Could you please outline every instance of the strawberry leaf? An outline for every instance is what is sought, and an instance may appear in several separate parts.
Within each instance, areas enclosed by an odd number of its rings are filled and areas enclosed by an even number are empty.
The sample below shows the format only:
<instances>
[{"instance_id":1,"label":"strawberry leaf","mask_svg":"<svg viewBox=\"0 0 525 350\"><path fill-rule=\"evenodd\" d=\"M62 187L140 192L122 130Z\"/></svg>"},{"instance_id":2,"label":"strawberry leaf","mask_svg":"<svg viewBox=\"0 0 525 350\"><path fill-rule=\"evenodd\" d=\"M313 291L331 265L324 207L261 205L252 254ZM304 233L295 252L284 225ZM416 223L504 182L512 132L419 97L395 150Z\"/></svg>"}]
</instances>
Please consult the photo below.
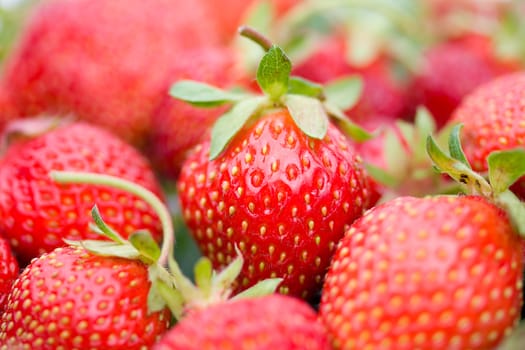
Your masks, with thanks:
<instances>
[{"instance_id":1,"label":"strawberry leaf","mask_svg":"<svg viewBox=\"0 0 525 350\"><path fill-rule=\"evenodd\" d=\"M251 287L239 293L229 300L237 300L239 299L260 297L262 296L269 295L275 292L278 286L282 282L283 278L271 278L265 279L260 281Z\"/></svg>"},{"instance_id":2,"label":"strawberry leaf","mask_svg":"<svg viewBox=\"0 0 525 350\"><path fill-rule=\"evenodd\" d=\"M358 101L362 93L363 86L363 82L361 78L357 76L349 76L346 77L335 79L325 86L324 91L327 101L331 104L343 110L347 110L354 106Z\"/></svg>"},{"instance_id":3,"label":"strawberry leaf","mask_svg":"<svg viewBox=\"0 0 525 350\"><path fill-rule=\"evenodd\" d=\"M521 177L525 175L525 151L522 147L518 149L516 149L501 151L494 151L487 157L489 173L489 180L495 193L500 193L506 190Z\"/></svg>"},{"instance_id":4,"label":"strawberry leaf","mask_svg":"<svg viewBox=\"0 0 525 350\"><path fill-rule=\"evenodd\" d=\"M323 95L323 86L316 83L299 77L290 77L289 82L288 93L293 94L302 95L311 97L318 98Z\"/></svg>"},{"instance_id":5,"label":"strawberry leaf","mask_svg":"<svg viewBox=\"0 0 525 350\"><path fill-rule=\"evenodd\" d=\"M194 268L194 273L196 286L207 296L210 292L212 284L211 281L212 281L213 269L211 261L207 258L201 257L197 262Z\"/></svg>"},{"instance_id":6,"label":"strawberry leaf","mask_svg":"<svg viewBox=\"0 0 525 350\"><path fill-rule=\"evenodd\" d=\"M510 219L510 221L513 225L516 230L521 237L525 237L525 202L522 202L514 193L507 189L506 191L496 194L494 200L497 205L504 209Z\"/></svg>"},{"instance_id":7,"label":"strawberry leaf","mask_svg":"<svg viewBox=\"0 0 525 350\"><path fill-rule=\"evenodd\" d=\"M425 137L429 135L435 133L436 127L434 119L426 107L421 106L417 108L415 119L415 125L418 132Z\"/></svg>"},{"instance_id":8,"label":"strawberry leaf","mask_svg":"<svg viewBox=\"0 0 525 350\"><path fill-rule=\"evenodd\" d=\"M78 241L63 239L67 244L73 246L81 247L94 254L102 256L115 257L119 257L127 259L137 259L140 257L140 253L132 246L129 244L122 244L115 242L111 241L91 240L86 240Z\"/></svg>"},{"instance_id":9,"label":"strawberry leaf","mask_svg":"<svg viewBox=\"0 0 525 350\"><path fill-rule=\"evenodd\" d=\"M149 279L151 283L147 299L148 311L148 315L153 313L162 311L166 306L166 299L161 292L159 286L160 282L163 282L158 278L160 268L156 265L150 265L148 271Z\"/></svg>"},{"instance_id":10,"label":"strawberry leaf","mask_svg":"<svg viewBox=\"0 0 525 350\"><path fill-rule=\"evenodd\" d=\"M180 80L171 86L169 93L173 97L200 107L212 107L221 105L227 103L237 101L246 96L242 93L227 91L205 83L188 80Z\"/></svg>"},{"instance_id":11,"label":"strawberry leaf","mask_svg":"<svg viewBox=\"0 0 525 350\"><path fill-rule=\"evenodd\" d=\"M129 241L133 247L137 249L145 263L149 265L157 262L161 254L160 249L156 242L153 238L150 232L146 230L143 230L132 233L129 237Z\"/></svg>"},{"instance_id":12,"label":"strawberry leaf","mask_svg":"<svg viewBox=\"0 0 525 350\"><path fill-rule=\"evenodd\" d=\"M476 173L466 165L460 161L449 156L442 151L431 136L428 136L426 146L427 152L434 164L436 169L440 172L448 174L451 177L456 181L465 185L469 194L480 194L486 197L492 197L493 191L488 182L480 175Z\"/></svg>"},{"instance_id":13,"label":"strawberry leaf","mask_svg":"<svg viewBox=\"0 0 525 350\"><path fill-rule=\"evenodd\" d=\"M103 220L100 213L97 205L94 205L91 210L91 214L96 226L100 230L99 232L103 235L115 242L121 244L125 244L125 239L121 235L106 224Z\"/></svg>"},{"instance_id":14,"label":"strawberry leaf","mask_svg":"<svg viewBox=\"0 0 525 350\"><path fill-rule=\"evenodd\" d=\"M328 101L324 101L323 105L328 114L332 117L336 119L338 126L348 135L354 140L358 142L363 142L368 140L373 137L370 133L357 124L351 121L344 113L340 108L332 104Z\"/></svg>"},{"instance_id":15,"label":"strawberry leaf","mask_svg":"<svg viewBox=\"0 0 525 350\"><path fill-rule=\"evenodd\" d=\"M290 60L285 53L280 47L273 45L265 54L261 60L256 74L258 83L261 88L269 97L273 101L279 101L281 97L287 92L288 88L290 74L292 65Z\"/></svg>"},{"instance_id":16,"label":"strawberry leaf","mask_svg":"<svg viewBox=\"0 0 525 350\"><path fill-rule=\"evenodd\" d=\"M398 179L394 176L388 172L379 167L369 163L365 163L365 167L369 175L376 181L388 187L392 188L398 185Z\"/></svg>"},{"instance_id":17,"label":"strawberry leaf","mask_svg":"<svg viewBox=\"0 0 525 350\"><path fill-rule=\"evenodd\" d=\"M328 116L320 100L313 98L300 95L287 95L285 103L296 125L307 135L316 139L322 139L325 137L328 127Z\"/></svg>"},{"instance_id":18,"label":"strawberry leaf","mask_svg":"<svg viewBox=\"0 0 525 350\"><path fill-rule=\"evenodd\" d=\"M210 158L211 160L215 159L219 155L234 136L245 124L251 116L255 114L265 101L265 97L255 97L243 100L236 104L227 112L218 119L213 126L211 133Z\"/></svg>"},{"instance_id":19,"label":"strawberry leaf","mask_svg":"<svg viewBox=\"0 0 525 350\"><path fill-rule=\"evenodd\" d=\"M456 124L451 130L449 138L449 147L450 155L455 159L459 161L469 168L471 168L469 163L464 153L461 145L460 136L460 131L462 127L462 124Z\"/></svg>"}]
</instances>

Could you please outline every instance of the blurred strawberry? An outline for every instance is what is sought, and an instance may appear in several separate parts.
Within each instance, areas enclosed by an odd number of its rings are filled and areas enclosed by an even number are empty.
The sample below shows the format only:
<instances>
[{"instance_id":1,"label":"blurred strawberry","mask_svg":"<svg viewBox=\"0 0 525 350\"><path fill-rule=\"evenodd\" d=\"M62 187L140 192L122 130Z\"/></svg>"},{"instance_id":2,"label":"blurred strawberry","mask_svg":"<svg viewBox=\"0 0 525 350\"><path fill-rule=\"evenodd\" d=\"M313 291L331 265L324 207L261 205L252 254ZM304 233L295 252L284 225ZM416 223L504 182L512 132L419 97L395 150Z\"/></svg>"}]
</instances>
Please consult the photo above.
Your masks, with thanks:
<instances>
[{"instance_id":1,"label":"blurred strawberry","mask_svg":"<svg viewBox=\"0 0 525 350\"><path fill-rule=\"evenodd\" d=\"M175 179L178 175L182 164L191 148L208 136L209 129L218 116L226 110L221 107L203 109L195 107L166 95L152 116L151 137L148 150L153 159L157 169L169 177ZM198 49L186 50L180 53L174 71L169 75L173 81L185 79L191 79L223 87L228 87L242 80L242 75L238 68L234 52L228 48L212 47L203 47Z\"/></svg>"},{"instance_id":2,"label":"blurred strawberry","mask_svg":"<svg viewBox=\"0 0 525 350\"><path fill-rule=\"evenodd\" d=\"M26 116L45 112L74 113L83 119L106 127L125 139L137 145L141 145L150 127L150 116L167 88L166 75L175 64L180 51L205 44L218 44L220 40L203 7L197 2L162 0L145 1L139 0L81 0L75 1L58 0L43 2L36 8L26 27L14 52L8 60L4 75L5 83L20 114Z\"/></svg>"},{"instance_id":3,"label":"blurred strawberry","mask_svg":"<svg viewBox=\"0 0 525 350\"><path fill-rule=\"evenodd\" d=\"M411 111L407 113L412 115L418 105L424 105L434 117L438 128L442 127L449 119L453 111L465 96L481 84L503 74L518 70L521 66L516 62L503 61L496 56L491 40L487 37L473 34L469 34L431 46L424 54L424 65L414 78L409 89L411 93Z\"/></svg>"},{"instance_id":4,"label":"blurred strawberry","mask_svg":"<svg viewBox=\"0 0 525 350\"><path fill-rule=\"evenodd\" d=\"M345 57L347 45L343 36L333 35L322 41L317 49L304 60L295 66L292 74L320 83L325 83L336 78L351 74L360 74L364 84L362 96L357 105L345 112L352 120L368 128L372 129L384 123L389 123L400 116L405 107L405 93L403 87L393 78L391 63L387 57L380 56L367 65L360 67L351 65Z\"/></svg>"},{"instance_id":5,"label":"blurred strawberry","mask_svg":"<svg viewBox=\"0 0 525 350\"><path fill-rule=\"evenodd\" d=\"M525 149L525 123L524 119L525 107L523 102L525 98L525 71L506 75L482 85L467 96L454 113L451 123L463 123L463 149L474 170L483 171L488 169L487 159L490 153L494 151L508 150L516 148ZM511 188L521 199L525 199L525 177L521 177Z\"/></svg>"},{"instance_id":6,"label":"blurred strawberry","mask_svg":"<svg viewBox=\"0 0 525 350\"><path fill-rule=\"evenodd\" d=\"M263 3L268 3L272 8L272 15L276 17L281 17L294 6L302 2L304 0L225 0L221 1L211 0L199 0L194 2L201 2L208 15L207 19L216 24L216 31L225 43L231 42L236 36L238 27L242 25L257 7ZM271 17L269 20L273 20Z\"/></svg>"}]
</instances>

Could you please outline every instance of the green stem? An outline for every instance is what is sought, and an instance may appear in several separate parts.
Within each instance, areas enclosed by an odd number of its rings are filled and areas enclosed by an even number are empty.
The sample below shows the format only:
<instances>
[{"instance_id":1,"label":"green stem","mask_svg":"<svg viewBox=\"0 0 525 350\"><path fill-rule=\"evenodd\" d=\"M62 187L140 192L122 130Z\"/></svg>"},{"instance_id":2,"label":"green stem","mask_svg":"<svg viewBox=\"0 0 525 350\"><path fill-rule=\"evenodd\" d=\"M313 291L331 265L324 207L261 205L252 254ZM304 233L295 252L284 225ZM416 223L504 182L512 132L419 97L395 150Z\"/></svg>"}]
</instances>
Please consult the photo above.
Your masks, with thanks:
<instances>
[{"instance_id":1,"label":"green stem","mask_svg":"<svg viewBox=\"0 0 525 350\"><path fill-rule=\"evenodd\" d=\"M170 213L164 204L155 194L143 187L130 181L113 176L102 174L98 174L86 172L56 171L51 171L50 175L53 180L62 184L70 184L77 183L109 186L118 189L120 189L135 195L143 200L152 207L158 216L162 226L163 238L159 263L160 265L165 266L172 251L175 241L175 237Z\"/></svg>"},{"instance_id":2,"label":"green stem","mask_svg":"<svg viewBox=\"0 0 525 350\"><path fill-rule=\"evenodd\" d=\"M238 32L239 30L239 34L253 41L261 46L264 50L265 51L269 51L270 49L273 45L271 41L266 37L255 29L249 26L244 25L244 26L239 27Z\"/></svg>"}]
</instances>

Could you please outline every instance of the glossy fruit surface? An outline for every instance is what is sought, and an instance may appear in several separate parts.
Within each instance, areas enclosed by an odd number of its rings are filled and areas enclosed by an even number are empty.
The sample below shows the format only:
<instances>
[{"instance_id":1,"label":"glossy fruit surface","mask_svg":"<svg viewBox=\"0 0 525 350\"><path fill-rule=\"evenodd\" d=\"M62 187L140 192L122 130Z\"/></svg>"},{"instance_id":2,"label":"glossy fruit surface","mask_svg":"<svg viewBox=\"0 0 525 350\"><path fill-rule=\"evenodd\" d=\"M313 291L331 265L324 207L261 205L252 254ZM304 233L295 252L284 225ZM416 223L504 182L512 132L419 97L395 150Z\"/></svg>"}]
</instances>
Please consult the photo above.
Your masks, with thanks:
<instances>
[{"instance_id":1,"label":"glossy fruit surface","mask_svg":"<svg viewBox=\"0 0 525 350\"><path fill-rule=\"evenodd\" d=\"M225 350L229 349L244 350L272 350L276 349L289 350L329 350L330 346L325 331L317 319L315 311L306 303L290 297L279 295L270 296L226 302L215 305L203 310L195 310L189 314L178 324L165 335L153 349L158 350Z\"/></svg>"},{"instance_id":2,"label":"glossy fruit surface","mask_svg":"<svg viewBox=\"0 0 525 350\"><path fill-rule=\"evenodd\" d=\"M41 349L142 349L153 344L169 325L169 313L164 311L148 314L147 297L150 286L147 267L142 262L120 258L95 256L81 248L63 247L47 253L36 259L26 268L15 282L9 295L6 309L0 320L0 346L2 350L22 348Z\"/></svg>"},{"instance_id":3,"label":"glossy fruit surface","mask_svg":"<svg viewBox=\"0 0 525 350\"><path fill-rule=\"evenodd\" d=\"M480 197L469 196L453 197L442 196L421 198L401 197L373 208L352 225L339 245L326 278L320 308L320 317L327 327L335 349L393 348L398 349L493 349L517 324L522 301L523 271L522 242L511 226L504 212Z\"/></svg>"},{"instance_id":4,"label":"glossy fruit surface","mask_svg":"<svg viewBox=\"0 0 525 350\"><path fill-rule=\"evenodd\" d=\"M345 227L372 205L373 194L368 185L368 179L353 148L346 137L330 124L324 140L315 140L308 137L293 123L287 110L280 109L269 112L237 134L221 156L209 161L209 143L204 143L189 157L182 170L178 185L181 206L184 218L203 253L213 261L216 267L223 266L235 256L236 245L243 252L245 263L240 281L242 289L268 277L284 277L280 292L309 298L313 296L321 285L322 279L335 245L342 235Z\"/></svg>"},{"instance_id":5,"label":"glossy fruit surface","mask_svg":"<svg viewBox=\"0 0 525 350\"><path fill-rule=\"evenodd\" d=\"M0 231L9 241L21 262L25 263L44 252L64 245L63 238L76 239L96 239L101 237L88 229L91 218L90 211L96 203L108 225L127 237L133 230L144 229L150 230L156 239L160 241L160 224L155 214L143 201L124 191L103 186L83 185L58 185L49 177L49 172L53 170L86 171L117 176L140 184L162 197L162 193L148 162L132 147L105 130L82 122L78 122L63 126L30 140L16 144L10 147L0 166Z\"/></svg>"},{"instance_id":6,"label":"glossy fruit surface","mask_svg":"<svg viewBox=\"0 0 525 350\"><path fill-rule=\"evenodd\" d=\"M19 271L19 266L17 261L13 254L8 242L4 238L0 237L0 303L0 316L3 311L6 301L11 285L14 281L18 275Z\"/></svg>"}]
</instances>

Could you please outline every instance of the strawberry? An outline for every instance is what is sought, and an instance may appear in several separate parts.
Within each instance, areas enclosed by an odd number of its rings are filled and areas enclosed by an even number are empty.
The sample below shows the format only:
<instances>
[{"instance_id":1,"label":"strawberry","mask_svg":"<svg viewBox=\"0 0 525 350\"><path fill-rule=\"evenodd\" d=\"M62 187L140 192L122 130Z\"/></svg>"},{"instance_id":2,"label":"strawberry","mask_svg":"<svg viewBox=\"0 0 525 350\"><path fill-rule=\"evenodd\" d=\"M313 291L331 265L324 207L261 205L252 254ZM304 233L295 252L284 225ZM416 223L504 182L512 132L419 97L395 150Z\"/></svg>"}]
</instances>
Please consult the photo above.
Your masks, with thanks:
<instances>
[{"instance_id":1,"label":"strawberry","mask_svg":"<svg viewBox=\"0 0 525 350\"><path fill-rule=\"evenodd\" d=\"M523 117L524 109L522 101L525 97L525 73L521 72L513 74L509 74L484 84L467 96L459 107L455 110L451 123L463 123L463 148L467 158L475 170L484 171L488 169L487 158L490 153L497 150L508 150L514 148L525 149L525 125ZM525 199L525 177L523 177L511 188L521 199Z\"/></svg>"},{"instance_id":2,"label":"strawberry","mask_svg":"<svg viewBox=\"0 0 525 350\"><path fill-rule=\"evenodd\" d=\"M155 167L170 178L176 179L189 150L205 139L214 121L226 110L221 107L205 110L195 107L174 99L167 94L152 116L151 134L148 152L154 160ZM234 53L229 48L215 47L202 47L197 49L187 50L181 52L176 63L177 67L169 74L174 80L191 79L217 85L223 87L229 87L237 83L242 83L243 77L238 68Z\"/></svg>"},{"instance_id":3,"label":"strawberry","mask_svg":"<svg viewBox=\"0 0 525 350\"><path fill-rule=\"evenodd\" d=\"M280 349L285 350L326 350L331 349L325 331L318 321L315 311L303 301L287 296L273 294L263 297L238 300L220 303L209 307L204 310L198 310L191 312L163 336L161 340L152 348L156 350L196 350L205 349L214 350L231 349L246 350L256 348L260 350Z\"/></svg>"},{"instance_id":4,"label":"strawberry","mask_svg":"<svg viewBox=\"0 0 525 350\"><path fill-rule=\"evenodd\" d=\"M425 106L434 117L438 128L442 127L451 117L452 112L460 103L464 97L480 85L504 74L518 70L521 66L516 62L506 61L497 57L491 40L485 36L470 34L465 34L459 38L451 39L439 44L432 45L424 54L424 62L423 67L414 77L409 89L412 93L411 102L413 110L419 105Z\"/></svg>"},{"instance_id":5,"label":"strawberry","mask_svg":"<svg viewBox=\"0 0 525 350\"><path fill-rule=\"evenodd\" d=\"M55 184L47 174L52 170L67 170L86 171L114 175L140 184L161 196L161 189L147 161L131 146L105 130L82 122L75 122L62 126L29 140L13 144L8 150L3 159L0 168L0 231L10 242L21 263L27 263L30 259L64 244L63 238L76 239L100 237L88 229L89 218L86 214L96 202L107 219L108 224L122 231L126 237L133 231L139 229L149 229L156 239L160 239L160 223L151 210L139 199L121 190L89 185L77 185L63 186Z\"/></svg>"},{"instance_id":6,"label":"strawberry","mask_svg":"<svg viewBox=\"0 0 525 350\"><path fill-rule=\"evenodd\" d=\"M49 2L44 2L35 8L13 53L8 57L4 77L5 83L9 88L12 100L21 116L28 116L44 113L74 113L83 119L103 126L136 145L143 145L151 123L151 114L168 88L166 76L176 63L179 52L191 47L219 44L220 40L201 3L196 1L155 0L151 1L131 0L98 1L86 0L74 1L60 0Z\"/></svg>"},{"instance_id":7,"label":"strawberry","mask_svg":"<svg viewBox=\"0 0 525 350\"><path fill-rule=\"evenodd\" d=\"M479 196L425 198L401 197L376 207L354 222L339 245L326 278L320 308L320 317L330 333L335 349L363 349L367 348L426 349L491 349L508 334L519 318L523 267L520 244L520 239L501 210Z\"/></svg>"},{"instance_id":8,"label":"strawberry","mask_svg":"<svg viewBox=\"0 0 525 350\"><path fill-rule=\"evenodd\" d=\"M267 277L283 277L280 293L310 298L318 291L336 243L343 234L344 227L362 214L376 198L368 183L368 177L348 138L328 119L327 107L319 100L313 97L323 93L319 85L289 77L291 63L280 47L268 45L258 70L257 79L266 96L248 97L190 82L178 83L171 89L173 96L192 102L202 104L209 97L217 103L232 98L233 108L218 119L213 128L211 139L200 144L184 163L177 185L182 212L186 223L204 254L211 259L217 269L230 262L238 245L246 261L239 279L239 288L246 288ZM341 123L349 123L341 111L336 112ZM328 94L325 104L336 105L335 100ZM288 89L295 89L295 94L285 94ZM311 95L300 95L301 91Z\"/></svg>"},{"instance_id":9,"label":"strawberry","mask_svg":"<svg viewBox=\"0 0 525 350\"><path fill-rule=\"evenodd\" d=\"M150 285L147 266L140 261L114 257L101 257L77 247L60 247L35 259L23 271L14 284L8 297L6 310L0 319L0 349L30 348L35 349L143 349L152 345L168 327L170 321L168 309L149 313L147 306L147 301Z\"/></svg>"},{"instance_id":10,"label":"strawberry","mask_svg":"<svg viewBox=\"0 0 525 350\"><path fill-rule=\"evenodd\" d=\"M19 271L18 263L12 252L11 248L9 244L5 239L0 236L0 279L2 282L0 285L0 316L3 311L6 301L7 295L12 284L18 275Z\"/></svg>"},{"instance_id":11,"label":"strawberry","mask_svg":"<svg viewBox=\"0 0 525 350\"><path fill-rule=\"evenodd\" d=\"M524 268L522 250L525 228L522 220L525 206L505 188L511 181L495 168L489 183L469 168L456 138L451 137L451 156L445 155L429 137L427 149L432 160L437 167L465 185L472 194L460 196L400 197L377 206L367 212L352 224L339 244L326 277L320 305L320 318L327 328L335 349L364 349L368 348L425 349L494 349L518 322L522 298ZM495 155L494 164L504 164L511 159L525 159L525 152Z\"/></svg>"}]
</instances>

